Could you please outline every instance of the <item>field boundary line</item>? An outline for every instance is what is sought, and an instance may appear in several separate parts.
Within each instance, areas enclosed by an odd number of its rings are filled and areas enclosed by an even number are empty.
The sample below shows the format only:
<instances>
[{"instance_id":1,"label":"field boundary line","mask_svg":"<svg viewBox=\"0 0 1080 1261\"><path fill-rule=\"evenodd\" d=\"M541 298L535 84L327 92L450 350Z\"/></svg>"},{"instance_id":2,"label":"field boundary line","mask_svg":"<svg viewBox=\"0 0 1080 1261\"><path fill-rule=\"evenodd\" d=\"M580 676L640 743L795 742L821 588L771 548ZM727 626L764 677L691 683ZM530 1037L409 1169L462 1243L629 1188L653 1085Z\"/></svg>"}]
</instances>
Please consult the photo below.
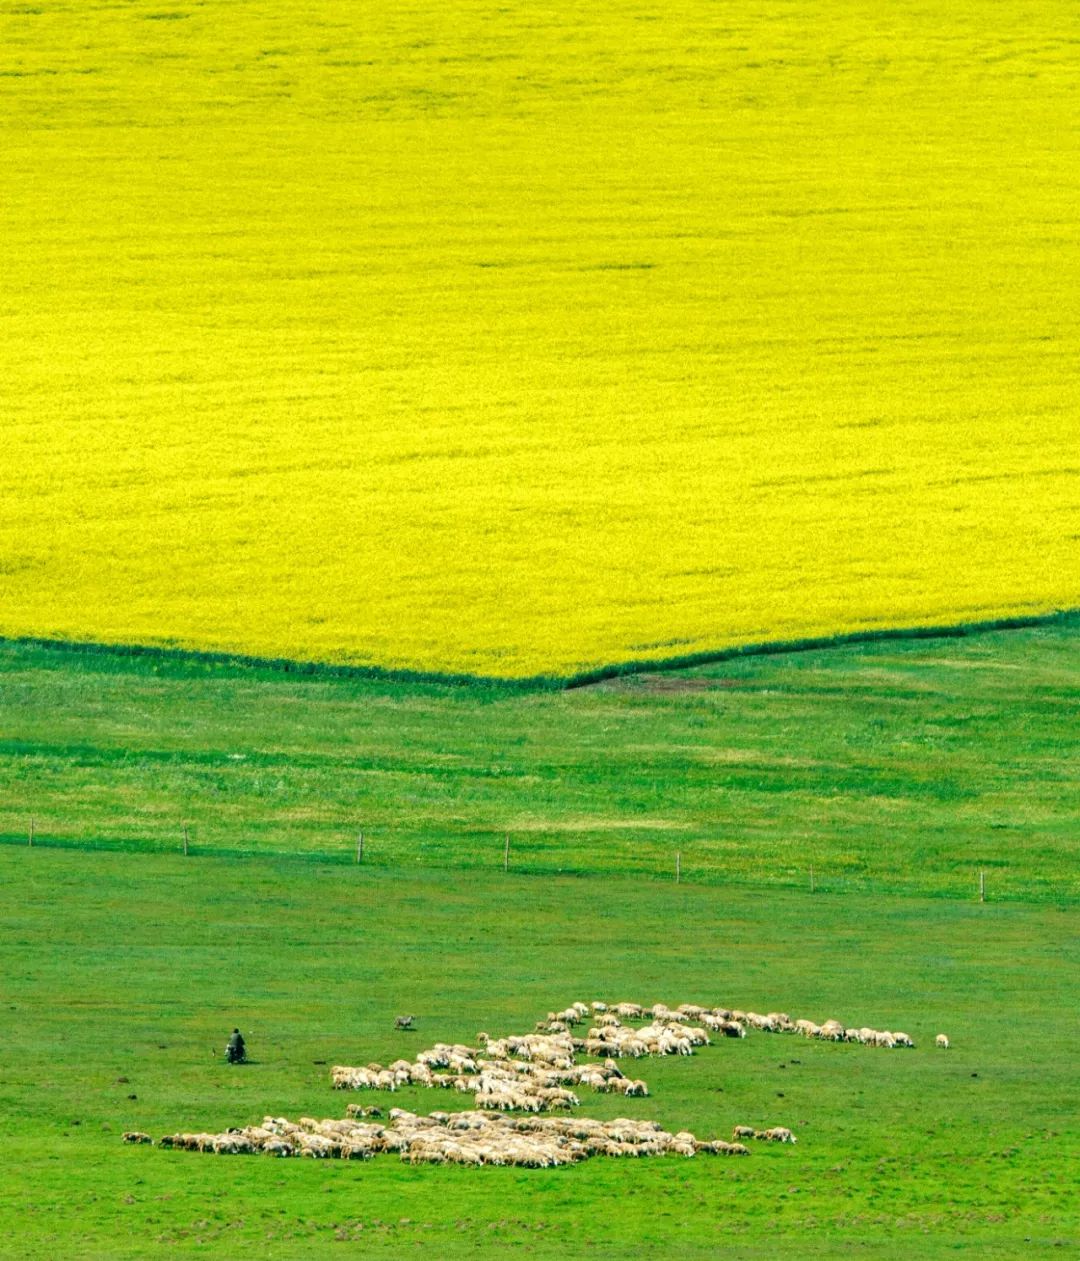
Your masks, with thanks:
<instances>
[{"instance_id":1,"label":"field boundary line","mask_svg":"<svg viewBox=\"0 0 1080 1261\"><path fill-rule=\"evenodd\" d=\"M194 664L321 678L337 678L456 687L481 686L513 692L564 691L643 673L672 672L741 658L786 655L892 641L951 639L996 632L1062 625L1080 619L1080 605L1044 613L1008 616L976 621L868 629L790 640L768 640L653 659L634 659L602 665L565 675L543 674L509 677L461 672L440 672L192 649L165 645L112 643L29 636L0 636L0 648L26 647L71 654Z\"/></svg>"}]
</instances>

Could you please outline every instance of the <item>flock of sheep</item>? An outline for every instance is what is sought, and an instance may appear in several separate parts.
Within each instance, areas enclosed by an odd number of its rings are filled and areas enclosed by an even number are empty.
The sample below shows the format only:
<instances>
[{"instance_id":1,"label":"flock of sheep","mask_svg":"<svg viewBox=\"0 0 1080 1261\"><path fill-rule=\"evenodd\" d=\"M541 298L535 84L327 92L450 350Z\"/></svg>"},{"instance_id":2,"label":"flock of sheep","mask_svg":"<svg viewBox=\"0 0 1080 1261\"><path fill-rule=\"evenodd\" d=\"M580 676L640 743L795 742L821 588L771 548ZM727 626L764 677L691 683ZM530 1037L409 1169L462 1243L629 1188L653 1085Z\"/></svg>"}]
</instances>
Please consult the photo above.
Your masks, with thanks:
<instances>
[{"instance_id":1,"label":"flock of sheep","mask_svg":"<svg viewBox=\"0 0 1080 1261\"><path fill-rule=\"evenodd\" d=\"M709 1042L702 1029L687 1028L688 1023L697 1020L705 1029L730 1037L745 1037L748 1029L774 1033L795 1033L822 1040L856 1042L873 1046L914 1048L914 1042L907 1033L875 1030L868 1027L847 1028L839 1021L831 1018L820 1025L808 1019L793 1019L785 1012L763 1014L719 1007L707 1008L693 1004L683 1004L673 1010L661 1003L648 1007L626 1002L609 1005L595 1001L590 1007L578 1002L560 1012L550 1012L540 1026L552 1031L568 1030L590 1017L597 1021L582 1044L587 1054L594 1039L625 1041L632 1047L631 1054L655 1054L672 1052L654 1049L657 1041L682 1036L690 1039L692 1046ZM649 1019L652 1023L633 1034L623 1028L622 1020L639 1021ZM946 1035L938 1035L937 1046L948 1045ZM690 1054L691 1050L678 1046L679 1053ZM647 1049L641 1050L640 1041L644 1041ZM613 1028L624 1032L613 1033Z\"/></svg>"},{"instance_id":2,"label":"flock of sheep","mask_svg":"<svg viewBox=\"0 0 1080 1261\"><path fill-rule=\"evenodd\" d=\"M915 1046L906 1032L848 1028L832 1018L820 1024L779 1012L765 1014L687 1004L672 1009L661 1003L648 1007L626 1002L608 1004L598 1001L587 1005L580 1001L537 1022L536 1032L493 1039L485 1032L477 1036L478 1048L440 1043L418 1054L414 1061L398 1060L386 1066L374 1062L364 1067L335 1066L331 1072L333 1086L338 1089L373 1089L394 1091L405 1085L450 1089L472 1094L475 1108L536 1112L577 1107L580 1101L572 1087L587 1086L599 1091L642 1097L649 1095L647 1083L622 1071L617 1060L668 1055L692 1055L697 1047L711 1044L711 1034L744 1039L749 1029L773 1033L794 1033L821 1040L894 1048ZM582 1037L574 1036L575 1028L593 1020ZM603 1061L577 1063L578 1053ZM946 1035L938 1035L937 1045L948 1045Z\"/></svg>"},{"instance_id":3,"label":"flock of sheep","mask_svg":"<svg viewBox=\"0 0 1080 1261\"><path fill-rule=\"evenodd\" d=\"M262 1153L282 1157L365 1159L381 1153L396 1153L407 1163L507 1165L541 1168L577 1163L594 1155L617 1157L724 1155L749 1155L749 1150L742 1142L702 1141L687 1131L670 1134L656 1122L621 1118L607 1122L588 1118L515 1117L478 1111L417 1115L395 1107L386 1125L354 1118L317 1120L301 1117L297 1122L266 1116L261 1124L215 1134L199 1133L167 1135L158 1142L160 1147L226 1154ZM126 1142L149 1142L149 1136L131 1132L123 1136Z\"/></svg>"},{"instance_id":4,"label":"flock of sheep","mask_svg":"<svg viewBox=\"0 0 1080 1261\"><path fill-rule=\"evenodd\" d=\"M362 1159L384 1152L398 1152L405 1162L520 1165L539 1168L574 1163L590 1156L747 1155L744 1139L794 1144L796 1136L782 1125L763 1130L738 1124L730 1141L700 1140L688 1132L668 1133L655 1122L536 1116L540 1112L571 1111L581 1105L575 1087L639 1097L649 1095L647 1083L624 1072L618 1061L652 1056L689 1055L712 1041L710 1034L743 1039L750 1030L890 1048L915 1046L907 1033L846 1027L836 1019L818 1023L776 1012L766 1014L684 1003L677 1007L577 1002L538 1021L535 1032L495 1038L479 1033L476 1046L439 1043L410 1059L361 1067L335 1066L330 1074L333 1088L394 1091L403 1086L450 1089L473 1095L473 1111L434 1112L424 1118L394 1107L385 1125L379 1109L349 1105L347 1119L265 1118L262 1124L214 1134L174 1134L160 1139L159 1146L225 1154L262 1153L273 1155ZM129 1131L126 1142L151 1142L147 1135ZM397 1028L411 1028L413 1017L398 1019ZM949 1039L941 1033L935 1044L948 1049Z\"/></svg>"},{"instance_id":5,"label":"flock of sheep","mask_svg":"<svg viewBox=\"0 0 1080 1261\"><path fill-rule=\"evenodd\" d=\"M615 1050L604 1063L577 1063L575 1041L566 1035L534 1033L491 1040L485 1033L478 1036L481 1049L440 1043L416 1056L414 1061L398 1060L385 1067L377 1063L362 1067L335 1066L330 1076L335 1089L377 1089L394 1091L405 1085L450 1089L472 1094L475 1109L486 1110L537 1112L576 1108L581 1102L573 1087L587 1086L599 1091L640 1097L649 1094L645 1082L628 1078L614 1062Z\"/></svg>"}]
</instances>

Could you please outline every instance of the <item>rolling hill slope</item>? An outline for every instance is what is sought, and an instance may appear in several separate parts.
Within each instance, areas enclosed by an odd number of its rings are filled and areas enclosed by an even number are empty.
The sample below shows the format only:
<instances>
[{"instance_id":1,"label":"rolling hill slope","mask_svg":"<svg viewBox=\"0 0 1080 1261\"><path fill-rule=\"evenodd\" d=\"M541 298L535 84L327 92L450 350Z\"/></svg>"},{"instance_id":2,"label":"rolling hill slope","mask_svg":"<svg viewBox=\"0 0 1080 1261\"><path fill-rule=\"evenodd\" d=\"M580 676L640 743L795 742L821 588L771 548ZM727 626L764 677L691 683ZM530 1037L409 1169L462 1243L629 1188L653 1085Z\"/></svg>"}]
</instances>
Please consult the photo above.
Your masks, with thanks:
<instances>
[{"instance_id":1,"label":"rolling hill slope","mask_svg":"<svg viewBox=\"0 0 1080 1261\"><path fill-rule=\"evenodd\" d=\"M729 14L704 3L515 7L326 3L302 14L279 0L111 4L41 0L0 14L0 229L4 282L0 308L0 634L196 648L482 675L568 674L602 664L875 627L973 621L1080 605L1075 207L1080 198L1074 24L1067 6L960 3L943 14L921 6L758 5Z\"/></svg>"}]
</instances>

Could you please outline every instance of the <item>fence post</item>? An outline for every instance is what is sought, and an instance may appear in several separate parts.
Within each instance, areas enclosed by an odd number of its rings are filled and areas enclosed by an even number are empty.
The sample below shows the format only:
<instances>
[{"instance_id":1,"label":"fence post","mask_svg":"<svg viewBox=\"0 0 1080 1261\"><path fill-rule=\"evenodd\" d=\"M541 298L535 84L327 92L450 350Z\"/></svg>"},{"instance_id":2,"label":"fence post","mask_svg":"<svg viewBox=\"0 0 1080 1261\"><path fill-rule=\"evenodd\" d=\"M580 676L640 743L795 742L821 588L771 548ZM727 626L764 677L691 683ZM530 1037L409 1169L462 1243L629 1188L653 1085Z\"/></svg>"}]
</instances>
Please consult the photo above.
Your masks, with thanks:
<instances>
[{"instance_id":1,"label":"fence post","mask_svg":"<svg viewBox=\"0 0 1080 1261\"><path fill-rule=\"evenodd\" d=\"M189 853L189 831L188 826L185 823L183 833L183 855L186 857Z\"/></svg>"},{"instance_id":2,"label":"fence post","mask_svg":"<svg viewBox=\"0 0 1080 1261\"><path fill-rule=\"evenodd\" d=\"M677 884L681 881L681 851L676 851L676 859L675 880Z\"/></svg>"},{"instance_id":3,"label":"fence post","mask_svg":"<svg viewBox=\"0 0 1080 1261\"><path fill-rule=\"evenodd\" d=\"M979 872L979 897L980 903L985 903L985 872L981 869Z\"/></svg>"},{"instance_id":4,"label":"fence post","mask_svg":"<svg viewBox=\"0 0 1080 1261\"><path fill-rule=\"evenodd\" d=\"M356 863L358 864L362 863L363 858L364 840L364 834L362 830L358 834L356 854Z\"/></svg>"},{"instance_id":5,"label":"fence post","mask_svg":"<svg viewBox=\"0 0 1080 1261\"><path fill-rule=\"evenodd\" d=\"M509 834L505 834L504 853L504 872L508 872L509 859L510 839Z\"/></svg>"},{"instance_id":6,"label":"fence post","mask_svg":"<svg viewBox=\"0 0 1080 1261\"><path fill-rule=\"evenodd\" d=\"M35 829L35 820L33 816L31 816L29 825L28 840L28 846L33 848Z\"/></svg>"}]
</instances>

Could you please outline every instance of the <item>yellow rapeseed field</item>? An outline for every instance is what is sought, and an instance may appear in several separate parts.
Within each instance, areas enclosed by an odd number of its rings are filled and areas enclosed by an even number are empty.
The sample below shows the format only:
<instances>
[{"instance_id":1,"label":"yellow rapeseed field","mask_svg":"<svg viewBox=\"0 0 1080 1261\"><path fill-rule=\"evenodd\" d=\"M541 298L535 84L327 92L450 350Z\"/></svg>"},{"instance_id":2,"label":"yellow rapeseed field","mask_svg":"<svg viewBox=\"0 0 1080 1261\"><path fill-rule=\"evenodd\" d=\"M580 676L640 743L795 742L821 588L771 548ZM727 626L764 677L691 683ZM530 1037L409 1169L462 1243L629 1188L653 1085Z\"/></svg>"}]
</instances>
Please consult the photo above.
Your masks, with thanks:
<instances>
[{"instance_id":1,"label":"yellow rapeseed field","mask_svg":"<svg viewBox=\"0 0 1080 1261\"><path fill-rule=\"evenodd\" d=\"M716 3L704 0L492 5L475 1L29 0L0 7L0 634L189 647L393 667L516 676L871 627L966 621L1080 605L1080 253L1080 55L1074 6L1063 3Z\"/></svg>"}]
</instances>

